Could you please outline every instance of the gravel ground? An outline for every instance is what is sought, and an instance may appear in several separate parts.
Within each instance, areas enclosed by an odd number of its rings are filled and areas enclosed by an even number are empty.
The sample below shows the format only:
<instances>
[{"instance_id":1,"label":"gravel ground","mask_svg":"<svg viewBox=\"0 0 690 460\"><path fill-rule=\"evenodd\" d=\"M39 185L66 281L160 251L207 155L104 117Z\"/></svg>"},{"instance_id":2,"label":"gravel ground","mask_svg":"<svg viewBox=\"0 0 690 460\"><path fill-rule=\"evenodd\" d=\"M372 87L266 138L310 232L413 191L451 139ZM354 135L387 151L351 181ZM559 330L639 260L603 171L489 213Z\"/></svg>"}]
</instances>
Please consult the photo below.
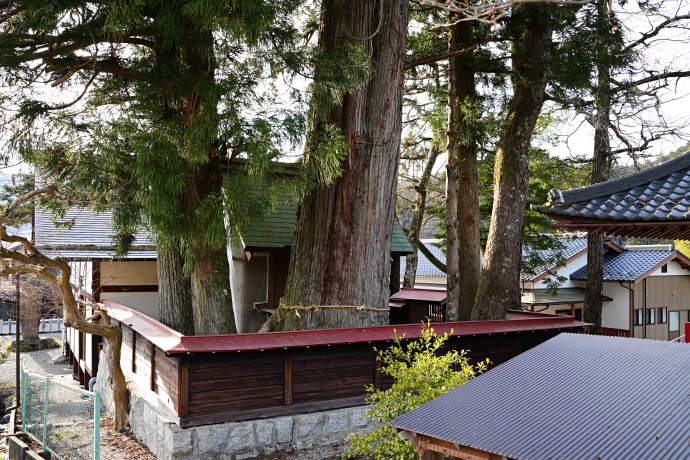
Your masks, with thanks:
<instances>
[{"instance_id":1,"label":"gravel ground","mask_svg":"<svg viewBox=\"0 0 690 460\"><path fill-rule=\"evenodd\" d=\"M54 378L64 383L74 386L78 386L78 383L72 379L72 368L67 364L56 365L52 363L52 359L62 354L62 348L53 348L55 349L42 350L31 352L20 353L20 358L23 362L25 371L36 374ZM15 355L13 352L8 359L0 365L0 382L7 383L14 386L15 378ZM14 336L5 335L0 337L0 350L4 350L7 345L14 339ZM50 334L41 334L41 338L52 337L60 341L63 339L61 333L52 333Z\"/></svg>"}]
</instances>

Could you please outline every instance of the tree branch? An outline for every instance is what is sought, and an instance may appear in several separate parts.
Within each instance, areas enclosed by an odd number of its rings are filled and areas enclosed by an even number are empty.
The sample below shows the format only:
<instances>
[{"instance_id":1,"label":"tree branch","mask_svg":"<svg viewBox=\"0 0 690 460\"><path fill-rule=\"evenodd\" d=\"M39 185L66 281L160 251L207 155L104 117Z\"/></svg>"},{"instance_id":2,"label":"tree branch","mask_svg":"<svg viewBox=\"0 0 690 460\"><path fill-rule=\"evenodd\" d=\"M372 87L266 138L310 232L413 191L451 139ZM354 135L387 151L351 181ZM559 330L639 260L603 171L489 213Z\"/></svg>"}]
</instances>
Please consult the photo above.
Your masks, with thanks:
<instances>
[{"instance_id":1,"label":"tree branch","mask_svg":"<svg viewBox=\"0 0 690 460\"><path fill-rule=\"evenodd\" d=\"M405 70L409 70L415 67L422 65L433 63L444 60L446 60L469 53L477 49L477 45L461 50L453 52L438 56L435 56L417 61L410 63L405 66Z\"/></svg>"}]
</instances>

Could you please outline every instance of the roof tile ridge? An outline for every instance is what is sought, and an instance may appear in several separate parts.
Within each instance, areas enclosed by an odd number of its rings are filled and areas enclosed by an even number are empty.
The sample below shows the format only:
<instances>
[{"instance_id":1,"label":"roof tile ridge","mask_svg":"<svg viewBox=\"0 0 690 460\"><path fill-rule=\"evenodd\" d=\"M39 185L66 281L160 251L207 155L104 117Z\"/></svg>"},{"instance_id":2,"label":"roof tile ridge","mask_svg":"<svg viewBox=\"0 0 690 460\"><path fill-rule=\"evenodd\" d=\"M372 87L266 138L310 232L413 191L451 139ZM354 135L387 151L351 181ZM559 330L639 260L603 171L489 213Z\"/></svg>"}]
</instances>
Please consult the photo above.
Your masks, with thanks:
<instances>
[{"instance_id":1,"label":"roof tile ridge","mask_svg":"<svg viewBox=\"0 0 690 460\"><path fill-rule=\"evenodd\" d=\"M666 177L681 169L690 167L690 151L646 169L618 178L595 184L563 191L554 188L548 193L549 205L555 205L573 203L607 196L645 184L661 178Z\"/></svg>"}]
</instances>

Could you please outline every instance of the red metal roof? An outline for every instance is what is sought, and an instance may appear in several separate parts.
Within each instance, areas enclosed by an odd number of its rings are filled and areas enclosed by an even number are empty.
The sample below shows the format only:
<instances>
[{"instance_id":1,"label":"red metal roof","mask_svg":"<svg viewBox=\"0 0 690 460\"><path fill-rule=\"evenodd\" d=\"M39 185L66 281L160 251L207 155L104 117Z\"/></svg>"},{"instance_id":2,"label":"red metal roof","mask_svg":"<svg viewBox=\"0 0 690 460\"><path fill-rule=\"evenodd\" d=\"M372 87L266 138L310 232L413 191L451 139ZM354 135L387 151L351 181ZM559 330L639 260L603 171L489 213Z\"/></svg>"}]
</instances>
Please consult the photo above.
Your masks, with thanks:
<instances>
[{"instance_id":1,"label":"red metal roof","mask_svg":"<svg viewBox=\"0 0 690 460\"><path fill-rule=\"evenodd\" d=\"M444 290L421 289L415 288L402 288L400 291L392 295L389 299L414 300L437 302L444 303L446 300L446 291Z\"/></svg>"},{"instance_id":2,"label":"red metal roof","mask_svg":"<svg viewBox=\"0 0 690 460\"><path fill-rule=\"evenodd\" d=\"M342 328L264 333L254 333L196 336L186 336L140 313L113 302L105 302L111 317L126 324L167 353L234 352L358 343L391 341L396 335L403 335L410 340L421 337L421 325L416 324L387 326L376 326L361 328ZM432 323L434 330L440 334L447 333L452 336L469 336L542 330L558 330L578 328L588 325L569 316L553 315L523 311L509 311L505 320Z\"/></svg>"}]
</instances>

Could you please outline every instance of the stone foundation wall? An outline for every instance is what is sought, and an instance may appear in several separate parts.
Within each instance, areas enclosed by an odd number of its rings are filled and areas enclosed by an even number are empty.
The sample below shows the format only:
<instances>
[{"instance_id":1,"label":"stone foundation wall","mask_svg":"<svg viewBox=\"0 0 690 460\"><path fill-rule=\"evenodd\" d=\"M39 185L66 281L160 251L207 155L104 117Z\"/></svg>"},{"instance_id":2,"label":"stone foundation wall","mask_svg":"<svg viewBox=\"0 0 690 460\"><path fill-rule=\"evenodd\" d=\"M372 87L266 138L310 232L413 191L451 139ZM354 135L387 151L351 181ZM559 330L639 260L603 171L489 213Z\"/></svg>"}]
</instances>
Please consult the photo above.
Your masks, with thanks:
<instances>
[{"instance_id":1,"label":"stone foundation wall","mask_svg":"<svg viewBox=\"0 0 690 460\"><path fill-rule=\"evenodd\" d=\"M134 437L146 445L159 460L183 459L236 460L253 458L262 454L322 446L342 442L346 432L369 432L379 425L363 417L368 407L364 406L312 413L194 427L182 429L171 420L157 405L155 394L137 386L125 370L130 392L130 425ZM108 370L102 353L99 365L96 391L101 393L102 407L110 414L113 410L112 395L107 380Z\"/></svg>"}]
</instances>

